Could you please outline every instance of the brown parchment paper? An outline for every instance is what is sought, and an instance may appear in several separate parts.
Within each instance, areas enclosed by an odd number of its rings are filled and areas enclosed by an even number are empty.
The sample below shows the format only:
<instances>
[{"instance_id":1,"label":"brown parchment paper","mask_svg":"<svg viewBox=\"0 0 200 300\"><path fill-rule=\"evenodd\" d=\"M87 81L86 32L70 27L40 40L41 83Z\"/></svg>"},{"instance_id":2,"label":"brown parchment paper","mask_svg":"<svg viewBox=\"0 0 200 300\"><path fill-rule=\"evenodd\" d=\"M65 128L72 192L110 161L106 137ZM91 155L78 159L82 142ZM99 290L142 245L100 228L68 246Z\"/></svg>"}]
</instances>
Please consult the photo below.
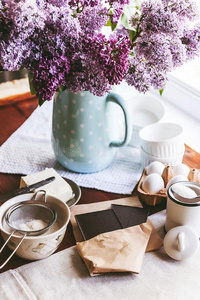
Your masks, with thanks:
<instances>
[{"instance_id":1,"label":"brown parchment paper","mask_svg":"<svg viewBox=\"0 0 200 300\"><path fill-rule=\"evenodd\" d=\"M80 231L75 219L75 215L97 211L108 209L110 208L111 204L118 204L131 206L136 207L142 207L142 205L137 196L132 196L130 197L122 198L115 200L106 201L88 204L77 205L71 208L70 207L71 215L71 222L73 230L74 235L76 242L81 242L83 241L83 237ZM153 226L152 225L152 229L148 244L145 252L154 250L159 248L162 244L162 240L158 234L157 233ZM148 222L150 222L149 219Z\"/></svg>"},{"instance_id":2,"label":"brown parchment paper","mask_svg":"<svg viewBox=\"0 0 200 300\"><path fill-rule=\"evenodd\" d=\"M135 226L124 229L114 231L101 234L91 239L77 244L76 246L80 256L81 256L85 263L88 269L91 276L99 275L103 273L112 272L130 272L139 273L142 265L143 258L147 245L149 239L152 231L152 224L148 221L140 225Z\"/></svg>"}]
</instances>

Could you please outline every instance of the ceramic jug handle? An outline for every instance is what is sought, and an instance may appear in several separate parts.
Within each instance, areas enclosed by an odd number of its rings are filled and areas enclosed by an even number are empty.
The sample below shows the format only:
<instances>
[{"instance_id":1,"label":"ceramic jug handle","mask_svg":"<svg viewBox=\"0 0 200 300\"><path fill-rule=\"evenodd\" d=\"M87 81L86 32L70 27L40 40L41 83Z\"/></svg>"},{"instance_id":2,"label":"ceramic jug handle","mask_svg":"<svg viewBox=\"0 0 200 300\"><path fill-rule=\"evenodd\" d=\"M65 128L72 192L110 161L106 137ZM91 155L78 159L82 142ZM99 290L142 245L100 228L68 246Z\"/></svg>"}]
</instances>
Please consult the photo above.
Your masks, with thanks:
<instances>
[{"instance_id":1,"label":"ceramic jug handle","mask_svg":"<svg viewBox=\"0 0 200 300\"><path fill-rule=\"evenodd\" d=\"M125 135L123 140L118 142L116 141L111 142L110 145L112 147L120 147L124 146L128 144L131 138L132 132L132 125L130 111L129 113L127 105L122 97L117 94L113 93L109 93L106 99L106 101L110 101L115 103L119 105L121 108L124 114L125 126Z\"/></svg>"}]
</instances>

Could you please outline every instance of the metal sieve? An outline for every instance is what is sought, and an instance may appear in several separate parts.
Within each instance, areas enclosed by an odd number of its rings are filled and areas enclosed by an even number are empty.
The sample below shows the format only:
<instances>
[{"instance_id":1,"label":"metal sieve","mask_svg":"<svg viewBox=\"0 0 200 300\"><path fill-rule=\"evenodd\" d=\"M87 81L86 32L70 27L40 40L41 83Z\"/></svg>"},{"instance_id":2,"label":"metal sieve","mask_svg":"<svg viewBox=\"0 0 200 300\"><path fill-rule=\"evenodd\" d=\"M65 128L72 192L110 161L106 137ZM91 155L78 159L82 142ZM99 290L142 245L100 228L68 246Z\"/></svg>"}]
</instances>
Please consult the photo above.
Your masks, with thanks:
<instances>
[{"instance_id":1,"label":"metal sieve","mask_svg":"<svg viewBox=\"0 0 200 300\"><path fill-rule=\"evenodd\" d=\"M16 247L6 261L0 267L1 268L7 263L17 250L23 241L26 236L34 236L42 234L45 232L55 223L57 216L56 210L51 205L46 202L46 191L40 189L34 196L31 200L21 202L13 205L6 211L5 216L5 220L9 227L13 228L13 232L9 236L0 250L0 254L4 248L15 233L18 233L20 240ZM22 226L25 227L32 222L33 225L35 221L39 221L41 225L42 223L42 228L37 229L33 228L28 228L28 230L23 229ZM36 200L37 196L39 193L43 193L44 197L44 201Z\"/></svg>"}]
</instances>

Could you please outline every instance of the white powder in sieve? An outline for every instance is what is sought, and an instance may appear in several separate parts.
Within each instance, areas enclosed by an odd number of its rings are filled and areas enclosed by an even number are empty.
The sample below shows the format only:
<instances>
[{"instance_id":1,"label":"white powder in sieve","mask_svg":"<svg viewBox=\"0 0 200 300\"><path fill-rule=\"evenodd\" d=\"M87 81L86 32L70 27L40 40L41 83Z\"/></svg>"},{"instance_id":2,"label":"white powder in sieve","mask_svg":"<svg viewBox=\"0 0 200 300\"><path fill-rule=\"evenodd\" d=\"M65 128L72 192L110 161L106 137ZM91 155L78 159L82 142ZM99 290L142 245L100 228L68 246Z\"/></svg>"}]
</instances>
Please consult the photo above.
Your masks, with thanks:
<instances>
[{"instance_id":1,"label":"white powder in sieve","mask_svg":"<svg viewBox=\"0 0 200 300\"><path fill-rule=\"evenodd\" d=\"M40 230L46 228L48 224L46 223L42 220L38 219L39 220L32 220L28 222L20 224L19 227L21 230L26 231L35 231Z\"/></svg>"}]
</instances>

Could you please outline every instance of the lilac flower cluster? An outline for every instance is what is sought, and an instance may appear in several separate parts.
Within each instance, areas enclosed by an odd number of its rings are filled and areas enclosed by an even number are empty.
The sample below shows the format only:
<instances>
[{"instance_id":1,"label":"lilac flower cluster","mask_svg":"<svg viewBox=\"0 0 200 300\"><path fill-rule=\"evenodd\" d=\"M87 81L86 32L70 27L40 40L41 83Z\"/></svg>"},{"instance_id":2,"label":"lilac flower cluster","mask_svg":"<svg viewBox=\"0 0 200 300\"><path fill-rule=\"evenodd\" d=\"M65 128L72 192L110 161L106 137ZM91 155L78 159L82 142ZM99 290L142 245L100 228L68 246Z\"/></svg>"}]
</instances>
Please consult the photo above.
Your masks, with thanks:
<instances>
[{"instance_id":1,"label":"lilac flower cluster","mask_svg":"<svg viewBox=\"0 0 200 300\"><path fill-rule=\"evenodd\" d=\"M144 0L130 20L133 30L118 26L109 37L102 33L102 28L108 24L115 25L123 14L124 7L129 4L129 0L23 0L0 0L0 70L14 71L23 68L27 69L32 75L32 84L40 100L50 100L56 91L67 89L74 93L87 90L96 95L100 96L110 91L112 85L118 84L124 79L141 92L145 92L152 86L157 89L163 88L167 79L167 72L200 54L200 25L188 26L188 22L195 20L197 8L192 0Z\"/></svg>"},{"instance_id":2,"label":"lilac flower cluster","mask_svg":"<svg viewBox=\"0 0 200 300\"><path fill-rule=\"evenodd\" d=\"M88 6L87 8L86 6L82 13L78 15L78 19L80 23L81 30L84 31L85 34L91 34L96 31L96 32L100 31L105 24L106 24L108 19L107 14L107 9L104 7L98 6L92 7Z\"/></svg>"},{"instance_id":3,"label":"lilac flower cluster","mask_svg":"<svg viewBox=\"0 0 200 300\"><path fill-rule=\"evenodd\" d=\"M187 29L187 27L184 31L183 37L181 39L182 44L185 46L186 51L186 55L188 59L193 59L197 54L199 57L200 53L200 24L199 24L195 26L193 30L191 29Z\"/></svg>"},{"instance_id":4,"label":"lilac flower cluster","mask_svg":"<svg viewBox=\"0 0 200 300\"><path fill-rule=\"evenodd\" d=\"M140 12L136 14L132 17L130 22L135 29L135 36L133 40L132 51L133 56L130 60L130 66L126 78L129 85L134 85L139 91L144 92L148 91L152 85L156 89L162 89L164 86L167 79L167 73L171 71L176 67L180 66L189 59L191 59L200 54L200 25L196 25L193 29L188 29L189 27L188 22L196 19L198 10L194 1L186 0L148 0L142 2Z\"/></svg>"},{"instance_id":5,"label":"lilac flower cluster","mask_svg":"<svg viewBox=\"0 0 200 300\"><path fill-rule=\"evenodd\" d=\"M93 7L99 4L101 2L98 0L70 0L69 3L70 7L75 8L83 8L84 6Z\"/></svg>"},{"instance_id":6,"label":"lilac flower cluster","mask_svg":"<svg viewBox=\"0 0 200 300\"><path fill-rule=\"evenodd\" d=\"M180 18L187 18L190 20L192 20L198 17L197 13L198 9L198 7L195 1L188 0L190 1L184 0L162 0L163 4L166 6L170 6L171 11L172 13L176 13L179 17Z\"/></svg>"},{"instance_id":7,"label":"lilac flower cluster","mask_svg":"<svg viewBox=\"0 0 200 300\"><path fill-rule=\"evenodd\" d=\"M44 15L43 11L39 10L36 5L36 0L33 0L31 4L28 3L28 1L2 1L3 8L0 13L1 14L0 21L1 28L0 43L0 62L4 69L7 70L14 71L20 69L26 59L28 59L34 46L31 38L34 33L38 31L38 33L44 29Z\"/></svg>"},{"instance_id":8,"label":"lilac flower cluster","mask_svg":"<svg viewBox=\"0 0 200 300\"><path fill-rule=\"evenodd\" d=\"M37 91L37 96L38 96L40 100L44 101L47 99L52 99L52 98L58 87L65 85L66 81L66 77L69 72L70 68L69 62L67 58L62 56L57 56L59 57L54 57L51 59L45 57L41 59L34 74L33 84Z\"/></svg>"},{"instance_id":9,"label":"lilac flower cluster","mask_svg":"<svg viewBox=\"0 0 200 300\"><path fill-rule=\"evenodd\" d=\"M66 84L67 88L76 92L83 90L88 90L94 94L100 96L110 91L111 85L120 83L124 77L128 69L128 57L130 41L126 36L126 38L118 36L111 36L108 41L103 34L99 33L94 35L89 35L83 39L79 45L82 49L79 53L81 52L81 55L74 53L73 58L73 62Z\"/></svg>"},{"instance_id":10,"label":"lilac flower cluster","mask_svg":"<svg viewBox=\"0 0 200 300\"><path fill-rule=\"evenodd\" d=\"M130 46L130 41L128 37L124 37L119 35L117 36L113 35L111 36L110 37L109 42L106 48L101 54L102 62L102 66L104 71L104 75L108 80L111 85L118 84L122 81L127 71L129 66L128 63L128 57Z\"/></svg>"}]
</instances>

